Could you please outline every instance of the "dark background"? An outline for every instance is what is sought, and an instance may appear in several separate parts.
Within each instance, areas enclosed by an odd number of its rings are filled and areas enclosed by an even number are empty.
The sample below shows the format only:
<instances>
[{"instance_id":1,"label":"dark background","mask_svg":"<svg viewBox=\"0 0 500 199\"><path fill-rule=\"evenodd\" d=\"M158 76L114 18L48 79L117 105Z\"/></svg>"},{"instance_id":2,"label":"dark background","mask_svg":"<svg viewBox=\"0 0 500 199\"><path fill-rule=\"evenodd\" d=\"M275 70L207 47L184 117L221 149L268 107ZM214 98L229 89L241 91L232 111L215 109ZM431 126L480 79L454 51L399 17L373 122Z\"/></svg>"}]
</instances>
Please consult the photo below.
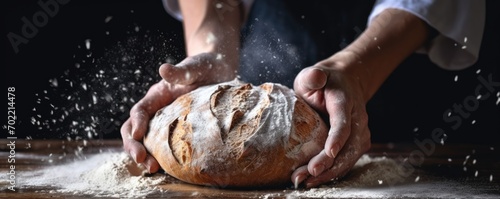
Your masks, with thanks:
<instances>
[{"instance_id":1,"label":"dark background","mask_svg":"<svg viewBox=\"0 0 500 199\"><path fill-rule=\"evenodd\" d=\"M39 28L37 34L26 44L20 44L18 53L15 53L7 38L9 31L22 36L23 16L31 21L34 14L43 10L36 1L12 1L5 1L1 8L2 54L0 58L3 72L3 88L6 93L8 87L15 87L15 105L17 118L16 134L20 139L71 138L119 138L119 127L128 116L128 112L132 105L140 99L151 84L159 80L156 70L161 63L168 62L176 63L184 58L184 50L181 24L166 13L160 0L150 1L124 0L120 1L74 0L64 5L60 5L55 17L48 17L47 24ZM459 128L455 130L451 128L452 123L443 120L443 114L455 104L462 104L467 97L474 94L474 89L481 83L476 79L480 75L487 78L491 74L495 81L500 81L498 58L500 42L498 37L500 33L497 29L499 2L491 0L487 2L487 19L480 60L473 66L463 71L445 71L432 64L425 55L412 55L395 71L368 105L373 140L377 142L390 142L399 141L412 142L416 138L420 140L428 138L434 129L441 128L447 134L449 142L497 143L500 130L500 106L496 105L497 97L495 92L486 100L480 101L479 108L471 112L469 117L463 119ZM86 41L90 41L90 48L86 49ZM3 129L2 137L8 137ZM352 35L358 34L352 29ZM458 75L458 82L453 80ZM3 102L7 103L6 95Z\"/></svg>"},{"instance_id":2,"label":"dark background","mask_svg":"<svg viewBox=\"0 0 500 199\"><path fill-rule=\"evenodd\" d=\"M161 1L121 1L73 0L64 5L60 5L55 17L49 17L46 25L38 28L38 33L25 44L19 44L19 52L15 53L7 37L8 31L22 36L23 16L31 22L34 14L43 10L36 1L19 1L5 1L1 7L2 54L1 59L3 74L3 90L7 93L7 87L15 87L16 91L15 107L17 116L16 133L17 137L43 138L88 137L88 132L92 131L92 138L119 138L119 127L128 115L128 111L132 105L140 99L150 85L158 80L157 69L164 62L175 62L184 56L182 29L182 24L166 13ZM86 49L86 40L90 40L90 49ZM92 101L97 98L97 104ZM1 123L6 124L6 120Z\"/></svg>"}]
</instances>

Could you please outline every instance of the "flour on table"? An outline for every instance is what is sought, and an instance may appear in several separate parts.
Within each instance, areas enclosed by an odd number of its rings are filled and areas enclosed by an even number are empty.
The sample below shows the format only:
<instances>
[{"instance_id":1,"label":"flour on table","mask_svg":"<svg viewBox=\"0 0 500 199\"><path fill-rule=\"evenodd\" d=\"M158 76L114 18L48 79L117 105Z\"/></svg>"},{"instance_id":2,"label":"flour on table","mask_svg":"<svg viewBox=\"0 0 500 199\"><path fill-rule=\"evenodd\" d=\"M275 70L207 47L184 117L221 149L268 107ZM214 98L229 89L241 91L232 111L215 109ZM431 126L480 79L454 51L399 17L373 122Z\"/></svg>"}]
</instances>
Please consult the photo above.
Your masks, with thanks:
<instances>
[{"instance_id":1,"label":"flour on table","mask_svg":"<svg viewBox=\"0 0 500 199\"><path fill-rule=\"evenodd\" d=\"M319 188L314 188L304 191L294 191L288 194L287 193L287 198L328 198L332 197L341 198L349 198L356 197L365 198L369 197L371 198L375 196L370 190L365 188L381 186L390 186L408 181L407 176L405 177L403 169L398 162L392 159L384 157L371 157L368 155L363 155L358 161L347 176L334 184L323 185Z\"/></svg>"},{"instance_id":2,"label":"flour on table","mask_svg":"<svg viewBox=\"0 0 500 199\"><path fill-rule=\"evenodd\" d=\"M394 159L382 157L371 157L368 155L363 155L352 169L348 175L340 181L327 184L317 188L291 191L285 194L279 194L280 198L285 195L287 199L304 198L435 198L439 199L443 198L472 198L497 199L499 195L491 190L499 189L493 185L489 185L490 188L485 189L474 183L455 181L433 175L417 169L411 171L404 167L402 163ZM263 198L274 198L279 195L270 194L266 194Z\"/></svg>"},{"instance_id":3,"label":"flour on table","mask_svg":"<svg viewBox=\"0 0 500 199\"><path fill-rule=\"evenodd\" d=\"M83 195L89 195L101 197L121 197L132 198L145 197L149 192L158 191L155 185L164 184L165 175L157 174L147 177L143 176L144 169L130 159L128 155L123 152L107 152L89 156L84 160L80 160L70 163L46 168L37 171L21 173L19 177L19 184L24 187L43 187L50 186L55 188L54 193L62 193Z\"/></svg>"}]
</instances>

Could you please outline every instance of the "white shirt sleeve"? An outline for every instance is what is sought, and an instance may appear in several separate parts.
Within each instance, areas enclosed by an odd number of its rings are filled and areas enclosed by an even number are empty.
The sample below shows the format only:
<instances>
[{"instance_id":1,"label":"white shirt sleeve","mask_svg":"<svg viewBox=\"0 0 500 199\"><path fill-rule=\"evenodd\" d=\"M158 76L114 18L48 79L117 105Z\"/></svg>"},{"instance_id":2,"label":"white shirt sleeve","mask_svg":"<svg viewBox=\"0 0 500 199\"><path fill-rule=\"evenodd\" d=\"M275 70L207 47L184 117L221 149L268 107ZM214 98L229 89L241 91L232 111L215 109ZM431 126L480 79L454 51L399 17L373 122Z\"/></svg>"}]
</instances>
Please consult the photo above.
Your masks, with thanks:
<instances>
[{"instance_id":1,"label":"white shirt sleeve","mask_svg":"<svg viewBox=\"0 0 500 199\"><path fill-rule=\"evenodd\" d=\"M178 20L182 21L182 13L181 13L179 5L178 0L162 0L163 2L164 7L167 12L168 13L172 16ZM241 0L238 3L238 4L243 3L244 13L245 19L248 14L249 14L252 3L253 5L254 0ZM230 6L232 5L227 5Z\"/></svg>"},{"instance_id":2,"label":"white shirt sleeve","mask_svg":"<svg viewBox=\"0 0 500 199\"><path fill-rule=\"evenodd\" d=\"M182 16L178 2L178 0L162 0L163 4L164 7L168 14L169 14L173 17L180 21L182 21Z\"/></svg>"},{"instance_id":3,"label":"white shirt sleeve","mask_svg":"<svg viewBox=\"0 0 500 199\"><path fill-rule=\"evenodd\" d=\"M485 20L485 0L389 0L377 0L369 17L368 26L373 18L388 8L393 8L403 10L411 13L425 21L440 34L431 41L430 46L422 47L416 51L422 53L428 54L430 60L440 67L449 70L460 70L468 67L472 65L478 60L481 43L483 35Z\"/></svg>"}]
</instances>

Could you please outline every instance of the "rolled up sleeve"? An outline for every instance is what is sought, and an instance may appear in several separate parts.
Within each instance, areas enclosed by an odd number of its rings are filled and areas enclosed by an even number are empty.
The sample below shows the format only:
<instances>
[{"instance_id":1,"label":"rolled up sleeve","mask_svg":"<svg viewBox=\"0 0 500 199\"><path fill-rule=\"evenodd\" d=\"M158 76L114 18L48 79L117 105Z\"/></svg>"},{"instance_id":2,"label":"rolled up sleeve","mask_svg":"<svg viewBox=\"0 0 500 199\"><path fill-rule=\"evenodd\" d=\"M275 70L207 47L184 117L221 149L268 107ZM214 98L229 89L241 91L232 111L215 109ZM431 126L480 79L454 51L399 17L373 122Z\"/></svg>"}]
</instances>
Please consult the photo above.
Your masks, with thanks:
<instances>
[{"instance_id":1,"label":"rolled up sleeve","mask_svg":"<svg viewBox=\"0 0 500 199\"><path fill-rule=\"evenodd\" d=\"M437 36L431 39L429 44L418 49L416 52L427 54L432 62L442 68L449 70L460 70L468 67L474 64L478 59L483 35L485 20L485 0L407 0L403 1L399 0L377 0L371 13L368 20L368 25L378 15L386 9L391 8L403 10L413 14L424 21L438 32Z\"/></svg>"}]
</instances>

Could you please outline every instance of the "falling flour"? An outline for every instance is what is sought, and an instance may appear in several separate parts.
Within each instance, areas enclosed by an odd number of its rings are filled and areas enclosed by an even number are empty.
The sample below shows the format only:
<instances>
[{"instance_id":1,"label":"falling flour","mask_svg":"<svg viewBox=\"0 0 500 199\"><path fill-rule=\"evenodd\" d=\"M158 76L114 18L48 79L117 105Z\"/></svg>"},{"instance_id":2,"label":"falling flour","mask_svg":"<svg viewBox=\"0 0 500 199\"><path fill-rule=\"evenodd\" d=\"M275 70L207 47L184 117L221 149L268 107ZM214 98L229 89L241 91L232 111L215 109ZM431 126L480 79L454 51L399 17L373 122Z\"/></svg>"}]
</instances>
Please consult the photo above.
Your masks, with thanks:
<instances>
[{"instance_id":1,"label":"falling flour","mask_svg":"<svg viewBox=\"0 0 500 199\"><path fill-rule=\"evenodd\" d=\"M68 164L55 166L44 169L31 172L23 172L19 178L19 184L25 187L45 187L49 186L55 191L49 191L52 193L61 193L79 195L88 195L100 197L109 197L134 198L145 197L147 194L158 190L157 185L164 183L165 176L161 174L146 177L143 175L144 169L130 159L128 155L122 152L107 152L90 156L86 159L73 162Z\"/></svg>"}]
</instances>

